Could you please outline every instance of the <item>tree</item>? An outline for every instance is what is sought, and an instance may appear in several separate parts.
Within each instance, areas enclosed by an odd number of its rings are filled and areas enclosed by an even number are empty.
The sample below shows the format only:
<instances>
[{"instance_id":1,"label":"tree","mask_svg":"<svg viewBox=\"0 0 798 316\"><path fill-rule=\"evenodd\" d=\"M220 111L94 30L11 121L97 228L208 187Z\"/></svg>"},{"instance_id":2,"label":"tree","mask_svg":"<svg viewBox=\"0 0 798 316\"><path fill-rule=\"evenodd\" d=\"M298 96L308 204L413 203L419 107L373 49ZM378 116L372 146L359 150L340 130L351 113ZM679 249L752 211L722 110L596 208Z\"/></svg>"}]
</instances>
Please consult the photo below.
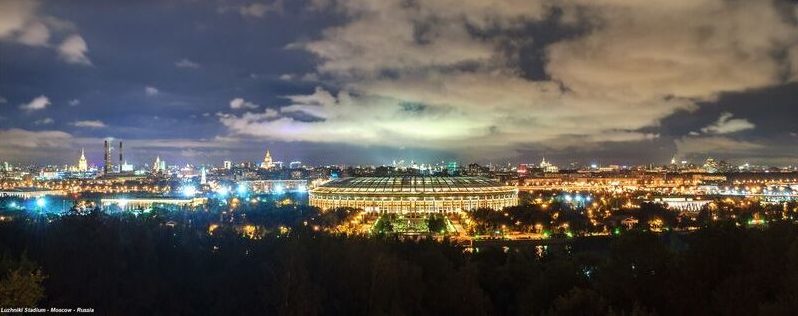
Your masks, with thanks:
<instances>
[{"instance_id":1,"label":"tree","mask_svg":"<svg viewBox=\"0 0 798 316\"><path fill-rule=\"evenodd\" d=\"M575 287L566 294L555 299L553 308L549 310L549 315L605 315L607 312L607 304L605 299L597 292L591 289L586 289Z\"/></svg>"},{"instance_id":2,"label":"tree","mask_svg":"<svg viewBox=\"0 0 798 316\"><path fill-rule=\"evenodd\" d=\"M23 256L16 268L8 272L0 282L0 307L34 307L44 296L44 288L41 284L45 277L41 270ZM4 265L7 265L8 261L4 260Z\"/></svg>"},{"instance_id":3,"label":"tree","mask_svg":"<svg viewBox=\"0 0 798 316\"><path fill-rule=\"evenodd\" d=\"M444 231L446 228L445 218L443 216L436 214L431 214L428 219L427 222L428 227L430 232L434 233L438 233Z\"/></svg>"}]
</instances>

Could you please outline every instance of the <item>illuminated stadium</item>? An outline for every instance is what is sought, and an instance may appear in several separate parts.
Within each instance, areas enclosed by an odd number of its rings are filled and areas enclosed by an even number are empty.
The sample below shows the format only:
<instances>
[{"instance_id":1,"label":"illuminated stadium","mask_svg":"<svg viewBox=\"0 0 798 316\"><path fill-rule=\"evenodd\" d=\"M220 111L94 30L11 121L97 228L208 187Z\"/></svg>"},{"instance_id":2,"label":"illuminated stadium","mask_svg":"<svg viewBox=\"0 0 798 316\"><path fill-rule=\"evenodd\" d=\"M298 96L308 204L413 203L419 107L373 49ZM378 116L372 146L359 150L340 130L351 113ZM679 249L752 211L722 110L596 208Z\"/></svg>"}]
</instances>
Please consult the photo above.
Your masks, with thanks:
<instances>
[{"instance_id":1,"label":"illuminated stadium","mask_svg":"<svg viewBox=\"0 0 798 316\"><path fill-rule=\"evenodd\" d=\"M402 177L358 177L333 180L311 190L309 196L309 204L325 210L341 207L350 207L378 213L438 212L445 213L482 208L502 209L506 207L517 205L517 190L513 187L503 185L490 179L477 177L435 177L406 176Z\"/></svg>"}]
</instances>

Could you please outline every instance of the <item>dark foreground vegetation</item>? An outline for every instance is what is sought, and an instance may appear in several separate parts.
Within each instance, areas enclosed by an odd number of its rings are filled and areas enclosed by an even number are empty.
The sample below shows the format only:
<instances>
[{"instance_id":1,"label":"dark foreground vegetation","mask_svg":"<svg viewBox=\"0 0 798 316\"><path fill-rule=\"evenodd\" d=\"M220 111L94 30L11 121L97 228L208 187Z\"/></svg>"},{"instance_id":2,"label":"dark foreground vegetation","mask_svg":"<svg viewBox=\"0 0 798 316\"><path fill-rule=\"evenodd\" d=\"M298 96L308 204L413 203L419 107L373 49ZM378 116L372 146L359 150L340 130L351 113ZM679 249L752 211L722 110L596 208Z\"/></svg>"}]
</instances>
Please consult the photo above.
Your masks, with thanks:
<instances>
[{"instance_id":1,"label":"dark foreground vegetation","mask_svg":"<svg viewBox=\"0 0 798 316\"><path fill-rule=\"evenodd\" d=\"M3 273L0 289L0 304L5 307L31 305L42 307L90 307L102 314L165 314L378 315L461 315L484 314L511 315L768 315L791 314L798 310L798 225L784 222L756 228L739 227L733 224L718 224L688 235L627 232L611 240L607 251L550 251L540 257L533 249L481 248L471 254L452 244L429 241L401 241L393 239L333 236L296 225L289 234L267 234L260 239L246 238L234 230L221 227L209 235L207 227L187 214L176 226L156 216L112 216L95 213L46 219L20 219L0 223L0 267Z\"/></svg>"}]
</instances>

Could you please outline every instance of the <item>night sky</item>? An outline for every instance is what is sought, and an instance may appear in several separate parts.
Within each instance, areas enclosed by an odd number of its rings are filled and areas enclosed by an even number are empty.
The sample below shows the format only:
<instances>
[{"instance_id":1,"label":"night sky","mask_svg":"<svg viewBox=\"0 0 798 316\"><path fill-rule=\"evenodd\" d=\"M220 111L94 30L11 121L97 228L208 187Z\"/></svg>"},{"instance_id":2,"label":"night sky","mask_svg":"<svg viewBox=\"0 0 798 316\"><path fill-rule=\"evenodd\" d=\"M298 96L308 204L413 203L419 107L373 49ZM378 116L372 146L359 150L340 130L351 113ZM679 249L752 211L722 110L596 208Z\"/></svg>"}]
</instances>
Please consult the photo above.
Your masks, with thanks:
<instances>
[{"instance_id":1,"label":"night sky","mask_svg":"<svg viewBox=\"0 0 798 316\"><path fill-rule=\"evenodd\" d=\"M103 138L123 139L130 163L150 163L158 153L170 163L219 163L223 160L261 160L268 147L276 160L316 163L382 164L401 159L429 162L454 159L478 163L537 162L542 155L563 167L571 162L610 164L667 163L672 158L702 161L709 156L738 162L779 165L798 164L798 4L793 1L666 0L644 1L614 0L443 0L177 1L0 1L0 161L74 164L83 146L91 163L101 163Z\"/></svg>"}]
</instances>

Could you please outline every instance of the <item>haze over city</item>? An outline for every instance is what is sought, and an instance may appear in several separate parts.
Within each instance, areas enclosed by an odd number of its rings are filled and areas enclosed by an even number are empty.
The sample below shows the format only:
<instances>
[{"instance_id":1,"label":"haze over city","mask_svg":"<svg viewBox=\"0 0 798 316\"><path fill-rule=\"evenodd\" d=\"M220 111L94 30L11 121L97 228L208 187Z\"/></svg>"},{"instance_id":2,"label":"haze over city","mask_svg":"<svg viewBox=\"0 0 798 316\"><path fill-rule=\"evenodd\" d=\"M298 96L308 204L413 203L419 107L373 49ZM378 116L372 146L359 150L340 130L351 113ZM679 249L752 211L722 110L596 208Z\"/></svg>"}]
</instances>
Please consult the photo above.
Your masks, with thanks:
<instances>
[{"instance_id":1,"label":"haze over city","mask_svg":"<svg viewBox=\"0 0 798 316\"><path fill-rule=\"evenodd\" d=\"M258 160L267 146L284 156L278 158L313 163L385 164L397 159L434 162L444 160L504 163L538 161L542 155L559 164L594 162L624 164L666 163L674 156L699 162L709 157L743 163L791 165L798 151L795 101L798 96L798 26L793 2L776 1L670 1L641 3L610 1L318 1L0 1L0 157L9 161L60 164L74 161L84 146L90 162L102 162L102 139L109 137L125 140L132 164L150 163L157 154L174 163L219 163L223 160Z\"/></svg>"}]
</instances>

